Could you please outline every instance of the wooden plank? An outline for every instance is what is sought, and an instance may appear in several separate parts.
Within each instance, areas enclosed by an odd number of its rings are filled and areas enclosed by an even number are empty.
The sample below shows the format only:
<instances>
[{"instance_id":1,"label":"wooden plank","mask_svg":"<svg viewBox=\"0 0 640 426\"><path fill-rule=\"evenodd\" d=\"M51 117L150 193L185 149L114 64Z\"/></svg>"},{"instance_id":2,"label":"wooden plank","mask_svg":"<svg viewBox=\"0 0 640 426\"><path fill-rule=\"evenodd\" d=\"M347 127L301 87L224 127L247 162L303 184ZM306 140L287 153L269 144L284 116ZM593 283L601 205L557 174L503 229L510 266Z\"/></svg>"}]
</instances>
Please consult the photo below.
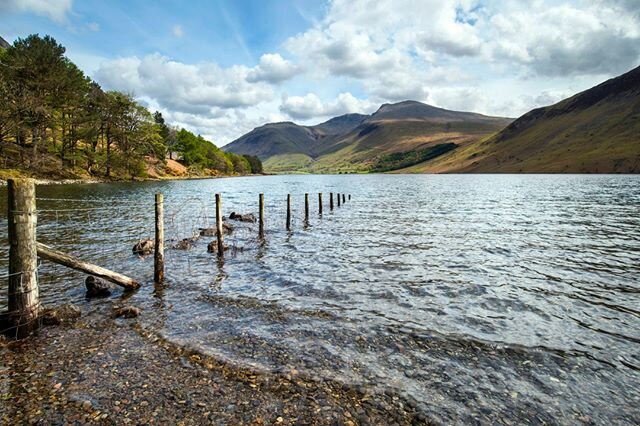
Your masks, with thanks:
<instances>
[{"instance_id":1,"label":"wooden plank","mask_svg":"<svg viewBox=\"0 0 640 426\"><path fill-rule=\"evenodd\" d=\"M260 192L259 197L259 236L260 238L264 238L264 225L265 221L264 208L264 194Z\"/></svg>"},{"instance_id":2,"label":"wooden plank","mask_svg":"<svg viewBox=\"0 0 640 426\"><path fill-rule=\"evenodd\" d=\"M38 242L36 243L37 251L37 255L44 259L94 276L100 278L107 280L123 287L128 290L138 289L140 285L138 282L128 277L99 266L94 265L57 250Z\"/></svg>"}]
</instances>

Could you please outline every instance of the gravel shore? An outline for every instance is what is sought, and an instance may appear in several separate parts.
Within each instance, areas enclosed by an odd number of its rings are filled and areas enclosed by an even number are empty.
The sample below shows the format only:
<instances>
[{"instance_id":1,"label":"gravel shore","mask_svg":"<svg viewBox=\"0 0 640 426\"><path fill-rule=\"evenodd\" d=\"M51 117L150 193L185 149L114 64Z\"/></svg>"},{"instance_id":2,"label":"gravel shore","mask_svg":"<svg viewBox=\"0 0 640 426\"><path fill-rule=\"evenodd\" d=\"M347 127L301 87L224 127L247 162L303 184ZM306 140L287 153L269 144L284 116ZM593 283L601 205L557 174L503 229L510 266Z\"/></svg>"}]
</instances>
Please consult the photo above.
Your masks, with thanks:
<instances>
[{"instance_id":1,"label":"gravel shore","mask_svg":"<svg viewBox=\"0 0 640 426\"><path fill-rule=\"evenodd\" d=\"M293 370L285 374L264 373L236 367L199 353L173 345L154 332L142 328L136 319L112 319L106 312L94 311L71 324L44 328L37 335L23 341L0 344L0 423L5 424L198 424L284 424L364 425L369 424L429 424L429 419L417 410L415 404L391 393L370 393L367 389L328 381L312 380Z\"/></svg>"}]
</instances>

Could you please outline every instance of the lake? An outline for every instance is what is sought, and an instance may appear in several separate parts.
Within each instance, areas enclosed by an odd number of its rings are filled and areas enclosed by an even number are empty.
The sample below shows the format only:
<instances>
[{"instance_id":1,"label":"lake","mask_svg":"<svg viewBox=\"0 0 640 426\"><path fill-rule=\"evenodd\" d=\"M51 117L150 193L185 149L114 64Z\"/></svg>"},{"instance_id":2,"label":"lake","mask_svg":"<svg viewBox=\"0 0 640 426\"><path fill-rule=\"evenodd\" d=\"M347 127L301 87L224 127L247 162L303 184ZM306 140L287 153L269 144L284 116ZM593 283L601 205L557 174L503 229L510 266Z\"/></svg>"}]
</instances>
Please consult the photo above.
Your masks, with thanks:
<instances>
[{"instance_id":1,"label":"lake","mask_svg":"<svg viewBox=\"0 0 640 426\"><path fill-rule=\"evenodd\" d=\"M604 175L296 175L160 182L38 186L38 240L142 281L143 287L126 301L144 309L140 322L175 343L197 349L233 363L280 374L293 372L407 397L438 421L467 423L589 423L632 424L640 418L640 176ZM266 194L266 240L260 243L256 225L235 223L236 229L224 242L231 247L222 262L206 250L211 237L201 237L190 250L166 249L166 285L153 288L153 256L137 257L130 250L139 238L153 237L154 193L164 192L167 247L215 223L214 193L222 193L223 212L257 213L258 193ZM117 302L123 295L119 289L108 299L85 301L83 275L43 261L38 269L44 304L75 303L88 313L93 305ZM5 225L0 228L0 269L6 272L8 249ZM329 211L328 192L350 193L353 199ZM293 202L293 230L285 231L286 194L291 193ZM308 225L303 222L304 192L310 193L311 215ZM6 188L0 188L1 219L6 222ZM324 192L324 214L317 215L317 192ZM6 308L6 281L3 277L0 307Z\"/></svg>"}]
</instances>

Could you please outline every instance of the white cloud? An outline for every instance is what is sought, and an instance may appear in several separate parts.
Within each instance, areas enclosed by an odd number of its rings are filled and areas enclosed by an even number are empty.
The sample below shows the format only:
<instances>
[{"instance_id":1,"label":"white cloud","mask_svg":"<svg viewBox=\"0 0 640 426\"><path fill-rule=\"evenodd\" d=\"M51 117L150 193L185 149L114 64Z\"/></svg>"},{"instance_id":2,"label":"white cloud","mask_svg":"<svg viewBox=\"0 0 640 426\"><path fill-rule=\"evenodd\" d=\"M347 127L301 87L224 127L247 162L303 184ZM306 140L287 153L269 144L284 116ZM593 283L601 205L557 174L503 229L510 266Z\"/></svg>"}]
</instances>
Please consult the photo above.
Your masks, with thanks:
<instances>
[{"instance_id":1,"label":"white cloud","mask_svg":"<svg viewBox=\"0 0 640 426\"><path fill-rule=\"evenodd\" d=\"M259 64L250 71L247 77L248 82L254 82L265 81L274 84L285 81L296 75L299 71L299 67L293 65L290 61L285 60L280 54L277 53L273 54L265 54L261 56Z\"/></svg>"},{"instance_id":2,"label":"white cloud","mask_svg":"<svg viewBox=\"0 0 640 426\"><path fill-rule=\"evenodd\" d=\"M0 11L8 13L17 13L27 12L46 17L58 23L62 23L66 22L67 14L72 10L73 0L0 0Z\"/></svg>"},{"instance_id":3,"label":"white cloud","mask_svg":"<svg viewBox=\"0 0 640 426\"><path fill-rule=\"evenodd\" d=\"M179 38L184 36L184 31L182 26L180 25L174 25L172 28L172 33L174 36Z\"/></svg>"},{"instance_id":4,"label":"white cloud","mask_svg":"<svg viewBox=\"0 0 640 426\"><path fill-rule=\"evenodd\" d=\"M87 28L91 31L96 32L100 31L100 25L96 22L91 22L87 24Z\"/></svg>"},{"instance_id":5,"label":"white cloud","mask_svg":"<svg viewBox=\"0 0 640 426\"><path fill-rule=\"evenodd\" d=\"M284 97L280 106L280 111L285 114L294 119L304 120L315 119L319 117L331 117L351 113L357 113L370 112L376 107L370 101L358 99L348 92L339 94L334 100L324 103L315 93L309 93L304 96L300 96Z\"/></svg>"},{"instance_id":6,"label":"white cloud","mask_svg":"<svg viewBox=\"0 0 640 426\"><path fill-rule=\"evenodd\" d=\"M169 110L192 113L207 114L214 108L238 108L256 105L271 98L273 94L269 86L263 83L250 83L245 80L250 69L242 66L233 66L229 68L222 68L214 63L185 64L157 54L142 57L129 57L103 62L95 74L96 81L107 87L131 92L138 96L145 96L156 100L160 106Z\"/></svg>"}]
</instances>

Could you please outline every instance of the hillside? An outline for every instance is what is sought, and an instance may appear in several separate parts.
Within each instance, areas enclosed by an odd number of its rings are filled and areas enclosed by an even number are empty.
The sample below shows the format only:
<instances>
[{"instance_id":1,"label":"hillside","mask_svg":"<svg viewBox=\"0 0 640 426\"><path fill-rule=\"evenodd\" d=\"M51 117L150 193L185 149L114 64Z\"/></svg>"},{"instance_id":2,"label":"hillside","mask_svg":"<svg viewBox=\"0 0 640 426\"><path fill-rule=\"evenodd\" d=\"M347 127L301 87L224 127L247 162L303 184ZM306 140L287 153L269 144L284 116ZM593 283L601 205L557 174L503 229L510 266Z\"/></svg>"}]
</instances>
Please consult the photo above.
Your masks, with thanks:
<instances>
[{"instance_id":1,"label":"hillside","mask_svg":"<svg viewBox=\"0 0 640 426\"><path fill-rule=\"evenodd\" d=\"M548 107L535 109L523 115L493 137L440 157L402 170L404 172L489 172L512 173L516 172L541 173L640 173L640 66L624 74Z\"/></svg>"},{"instance_id":2,"label":"hillside","mask_svg":"<svg viewBox=\"0 0 640 426\"><path fill-rule=\"evenodd\" d=\"M486 116L474 113L451 111L412 101L406 101L394 104L384 104L372 115L349 114L334 118L324 123L313 126L300 126L290 122L268 124L257 128L223 148L230 152L259 156L265 163L265 170L273 172L299 171L314 172L350 172L375 170L389 163L387 156L400 153L409 153L415 150L423 151L442 144L456 149L494 133L510 123L510 119ZM445 151L436 150L440 155Z\"/></svg>"}]
</instances>

